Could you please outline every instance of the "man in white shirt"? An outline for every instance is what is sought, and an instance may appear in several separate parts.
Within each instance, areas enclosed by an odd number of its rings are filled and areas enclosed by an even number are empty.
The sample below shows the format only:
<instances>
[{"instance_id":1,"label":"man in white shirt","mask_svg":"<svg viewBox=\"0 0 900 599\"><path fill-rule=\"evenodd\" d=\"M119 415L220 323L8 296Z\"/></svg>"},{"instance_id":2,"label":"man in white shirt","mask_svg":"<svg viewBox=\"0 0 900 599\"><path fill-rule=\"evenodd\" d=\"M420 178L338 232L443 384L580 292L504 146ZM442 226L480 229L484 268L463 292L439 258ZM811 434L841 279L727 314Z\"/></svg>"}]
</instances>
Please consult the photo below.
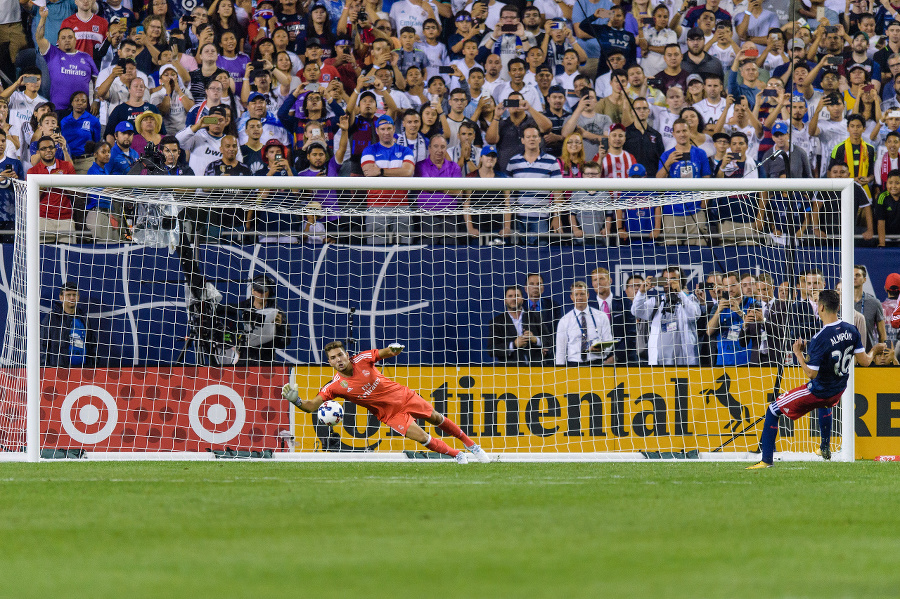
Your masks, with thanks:
<instances>
[{"instance_id":1,"label":"man in white shirt","mask_svg":"<svg viewBox=\"0 0 900 599\"><path fill-rule=\"evenodd\" d=\"M697 319L702 315L702 309L695 295L689 294L682 289L682 270L676 266L670 266L663 273L663 293L657 296L648 296L647 292L656 286L656 278L650 275L644 280L632 303L632 313L636 318L650 321L650 333L648 341L648 365L699 365L699 347L697 329Z\"/></svg>"},{"instance_id":2,"label":"man in white shirt","mask_svg":"<svg viewBox=\"0 0 900 599\"><path fill-rule=\"evenodd\" d=\"M438 19L438 10L436 5L430 1L420 0L399 0L391 5L389 16L395 31L399 31L404 27L408 26L415 29L417 35L421 38L423 34L423 25L426 19Z\"/></svg>"},{"instance_id":3,"label":"man in white shirt","mask_svg":"<svg viewBox=\"0 0 900 599\"><path fill-rule=\"evenodd\" d=\"M705 125L710 125L715 126L727 106L727 100L722 96L723 88L722 76L710 74L705 76L704 80L705 98L693 104L693 106L700 114Z\"/></svg>"},{"instance_id":4,"label":"man in white shirt","mask_svg":"<svg viewBox=\"0 0 900 599\"><path fill-rule=\"evenodd\" d=\"M557 366L574 366L601 365L605 361L610 364L613 356L605 357L612 346L613 338L609 318L601 311L588 305L589 293L587 284L582 281L577 281L571 285L571 297L574 307L561 318L557 330L555 362Z\"/></svg>"}]
</instances>

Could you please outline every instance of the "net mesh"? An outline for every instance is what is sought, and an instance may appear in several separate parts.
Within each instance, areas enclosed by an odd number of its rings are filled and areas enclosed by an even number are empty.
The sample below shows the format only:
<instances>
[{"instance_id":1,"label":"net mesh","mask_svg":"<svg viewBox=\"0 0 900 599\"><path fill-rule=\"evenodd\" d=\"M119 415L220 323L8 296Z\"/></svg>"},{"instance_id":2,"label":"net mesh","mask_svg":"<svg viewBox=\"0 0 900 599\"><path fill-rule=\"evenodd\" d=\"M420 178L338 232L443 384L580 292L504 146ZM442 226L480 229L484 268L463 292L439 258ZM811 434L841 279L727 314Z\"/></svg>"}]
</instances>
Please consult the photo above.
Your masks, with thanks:
<instances>
[{"instance_id":1,"label":"net mesh","mask_svg":"<svg viewBox=\"0 0 900 599\"><path fill-rule=\"evenodd\" d=\"M354 353L398 342L406 346L402 354L379 363L382 373L415 391L490 452L640 452L651 457L711 452L746 453L758 446L758 420L775 394L806 382L790 356L787 339L819 330L802 304L839 281L838 194L830 192L650 192L523 189L521 181L506 180L509 189L444 190L433 181L411 182L412 190L343 189L300 189L307 182L291 179L292 189L234 189L70 187L41 190L45 201L64 196L76 209L70 233L76 242L41 244L40 316L42 321L41 448L47 455L72 448L100 452L198 452L389 451L422 449L347 400L343 423L330 429L281 399L281 386L295 380L302 398L313 398L333 376L322 347L339 339ZM5 452L24 449L25 269L24 186L18 185L17 242L3 252L7 307L3 354L0 444ZM783 424L778 450L811 453L820 443L815 415ZM99 244L94 211L118 238ZM63 283L71 283L77 303L67 306ZM837 426L833 450L841 448ZM434 437L444 433L424 423Z\"/></svg>"}]
</instances>

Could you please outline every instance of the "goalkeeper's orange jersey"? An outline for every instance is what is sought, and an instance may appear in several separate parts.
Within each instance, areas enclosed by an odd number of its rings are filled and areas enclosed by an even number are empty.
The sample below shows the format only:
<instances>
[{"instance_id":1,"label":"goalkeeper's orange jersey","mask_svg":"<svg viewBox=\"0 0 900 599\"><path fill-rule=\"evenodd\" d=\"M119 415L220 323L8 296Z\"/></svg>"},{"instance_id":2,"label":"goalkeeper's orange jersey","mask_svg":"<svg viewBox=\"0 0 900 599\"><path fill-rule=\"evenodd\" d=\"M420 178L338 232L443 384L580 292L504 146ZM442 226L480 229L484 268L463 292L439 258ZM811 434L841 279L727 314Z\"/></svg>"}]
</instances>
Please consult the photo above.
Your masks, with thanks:
<instances>
[{"instance_id":1,"label":"goalkeeper's orange jersey","mask_svg":"<svg viewBox=\"0 0 900 599\"><path fill-rule=\"evenodd\" d=\"M320 390L319 395L328 400L342 398L366 408L382 421L390 414L417 396L414 391L384 376L375 366L375 362L379 360L377 348L358 354L352 358L353 372L349 377L337 371L332 380Z\"/></svg>"}]
</instances>

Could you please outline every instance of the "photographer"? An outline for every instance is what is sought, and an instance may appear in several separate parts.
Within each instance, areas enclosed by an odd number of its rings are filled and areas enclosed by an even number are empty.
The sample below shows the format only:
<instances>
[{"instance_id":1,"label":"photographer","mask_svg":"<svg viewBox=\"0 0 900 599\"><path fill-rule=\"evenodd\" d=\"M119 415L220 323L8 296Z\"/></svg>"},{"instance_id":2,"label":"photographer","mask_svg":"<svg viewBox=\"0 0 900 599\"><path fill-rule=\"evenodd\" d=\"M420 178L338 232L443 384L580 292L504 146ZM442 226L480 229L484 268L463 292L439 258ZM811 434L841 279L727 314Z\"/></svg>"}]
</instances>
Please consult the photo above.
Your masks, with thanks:
<instances>
[{"instance_id":1,"label":"photographer","mask_svg":"<svg viewBox=\"0 0 900 599\"><path fill-rule=\"evenodd\" d=\"M663 281L663 294L649 297L648 291L656 286L656 277L649 276L642 282L632 304L632 313L636 318L650 321L650 332L648 342L648 365L683 365L694 366L699 365L699 351L697 329L697 319L701 316L703 309L696 296L683 291L682 270L676 266L670 266L662 273Z\"/></svg>"},{"instance_id":2,"label":"photographer","mask_svg":"<svg viewBox=\"0 0 900 599\"><path fill-rule=\"evenodd\" d=\"M723 276L724 294L707 326L707 334L711 339L716 334L718 355L716 365L721 366L747 365L750 361L751 352L756 348L755 334L741 344L741 332L746 327L758 328L764 321L761 305L753 298L756 279L753 275L730 272Z\"/></svg>"},{"instance_id":3,"label":"photographer","mask_svg":"<svg viewBox=\"0 0 900 599\"><path fill-rule=\"evenodd\" d=\"M275 281L269 276L261 275L254 278L251 285L251 296L236 305L237 316L238 343L237 347L240 358L239 364L259 366L273 365L282 361L277 357L276 350L286 348L292 337L291 327L287 323L284 311L278 306L275 296Z\"/></svg>"}]
</instances>

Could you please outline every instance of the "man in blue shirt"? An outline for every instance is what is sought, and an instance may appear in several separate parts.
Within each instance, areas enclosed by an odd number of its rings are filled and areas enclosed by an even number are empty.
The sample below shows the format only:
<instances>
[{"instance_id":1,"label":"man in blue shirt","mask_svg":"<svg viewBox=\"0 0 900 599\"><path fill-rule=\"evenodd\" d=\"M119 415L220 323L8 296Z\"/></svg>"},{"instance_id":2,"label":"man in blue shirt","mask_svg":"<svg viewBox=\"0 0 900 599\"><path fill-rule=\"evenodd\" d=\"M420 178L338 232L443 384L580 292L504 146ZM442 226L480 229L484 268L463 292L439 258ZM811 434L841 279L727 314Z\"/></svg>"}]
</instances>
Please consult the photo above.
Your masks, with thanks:
<instances>
[{"instance_id":1,"label":"man in blue shirt","mask_svg":"<svg viewBox=\"0 0 900 599\"><path fill-rule=\"evenodd\" d=\"M673 136L676 142L675 146L661 155L656 178L708 178L712 175L707 155L703 150L692 145L688 124L680 118L673 121ZM707 241L700 236L706 233L706 218L699 200L663 206L662 228L665 245L707 245Z\"/></svg>"},{"instance_id":2,"label":"man in blue shirt","mask_svg":"<svg viewBox=\"0 0 900 599\"><path fill-rule=\"evenodd\" d=\"M832 424L832 408L838 404L847 386L851 362L855 358L857 364L865 367L871 364L875 356L885 350L885 343L876 344L869 353L865 352L861 335L854 325L841 321L838 316L840 305L840 296L836 290L824 290L819 293L818 312L824 326L807 344L798 338L794 343L793 351L802 369L811 381L781 395L767 407L760 444L763 460L746 469L764 469L772 466L778 430L778 417L783 414L794 421L813 410L818 409L821 437L820 454L827 460L831 458L830 443ZM808 358L802 353L806 345Z\"/></svg>"},{"instance_id":3,"label":"man in blue shirt","mask_svg":"<svg viewBox=\"0 0 900 599\"><path fill-rule=\"evenodd\" d=\"M138 154L131 146L135 131L133 126L130 121L122 121L115 127L115 145L111 148L110 160L106 167L109 174L114 175L121 175L128 174L131 168L139 158Z\"/></svg>"},{"instance_id":4,"label":"man in blue shirt","mask_svg":"<svg viewBox=\"0 0 900 599\"><path fill-rule=\"evenodd\" d=\"M637 48L635 35L624 29L625 21L625 12L622 6L614 6L608 10L598 8L593 14L580 22L579 27L583 32L594 37L599 44L601 53L597 72L598 76L604 74L610 70L607 60L608 55L614 50L620 51L626 57L626 64L633 64L637 62ZM608 24L601 25L596 22L600 18L608 15Z\"/></svg>"},{"instance_id":5,"label":"man in blue shirt","mask_svg":"<svg viewBox=\"0 0 900 599\"><path fill-rule=\"evenodd\" d=\"M726 294L718 304L715 312L707 324L707 335L711 339L717 335L717 366L745 365L749 363L754 344L752 340L745 340L746 345L741 344L741 332L744 327L745 317L749 311L761 308L753 297L755 277L748 273L740 274L731 271L722 278Z\"/></svg>"},{"instance_id":6,"label":"man in blue shirt","mask_svg":"<svg viewBox=\"0 0 900 599\"><path fill-rule=\"evenodd\" d=\"M14 236L12 232L15 228L15 193L12 179L24 180L25 176L20 160L5 157L0 163L0 231L7 232L0 235L0 243L12 243ZM0 156L5 156L7 137L5 132L0 128Z\"/></svg>"},{"instance_id":7,"label":"man in blue shirt","mask_svg":"<svg viewBox=\"0 0 900 599\"><path fill-rule=\"evenodd\" d=\"M71 96L70 103L73 111L61 120L60 124L61 134L66 140L76 173L85 175L93 162L93 154L85 151L85 144L90 141L99 142L101 137L101 126L98 118L87 111L88 105L88 95L82 91L77 91Z\"/></svg>"}]
</instances>

